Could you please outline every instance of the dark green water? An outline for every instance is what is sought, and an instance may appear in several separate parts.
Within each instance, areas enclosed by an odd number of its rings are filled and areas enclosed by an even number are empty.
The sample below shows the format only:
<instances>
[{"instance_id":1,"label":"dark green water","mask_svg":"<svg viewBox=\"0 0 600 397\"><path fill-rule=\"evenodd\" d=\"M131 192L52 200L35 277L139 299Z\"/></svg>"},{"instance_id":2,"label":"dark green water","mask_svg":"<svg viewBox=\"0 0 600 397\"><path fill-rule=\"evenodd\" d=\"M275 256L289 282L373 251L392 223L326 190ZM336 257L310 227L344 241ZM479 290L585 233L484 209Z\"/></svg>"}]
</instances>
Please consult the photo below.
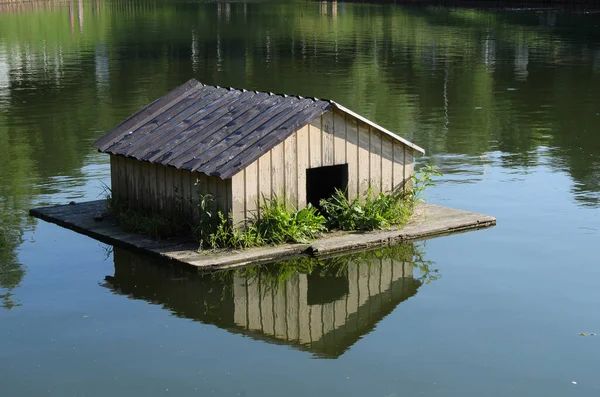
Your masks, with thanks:
<instances>
[{"instance_id":1,"label":"dark green water","mask_svg":"<svg viewBox=\"0 0 600 397\"><path fill-rule=\"evenodd\" d=\"M600 392L600 336L579 337L579 333L600 333L600 14L530 10L497 11L348 4L293 3L201 4L190 2L85 1L0 7L0 386L2 396L133 396L137 395L320 396L597 396ZM131 113L192 76L209 84L331 98L424 147L428 153L418 161L437 165L445 174L427 196L434 203L496 215L497 228L441 238L402 249L399 257L381 252L322 264L284 264L279 272L259 270L208 277L184 274L58 227L26 217L31 206L97 199L109 177L107 159L94 151L90 143Z\"/></svg>"}]
</instances>

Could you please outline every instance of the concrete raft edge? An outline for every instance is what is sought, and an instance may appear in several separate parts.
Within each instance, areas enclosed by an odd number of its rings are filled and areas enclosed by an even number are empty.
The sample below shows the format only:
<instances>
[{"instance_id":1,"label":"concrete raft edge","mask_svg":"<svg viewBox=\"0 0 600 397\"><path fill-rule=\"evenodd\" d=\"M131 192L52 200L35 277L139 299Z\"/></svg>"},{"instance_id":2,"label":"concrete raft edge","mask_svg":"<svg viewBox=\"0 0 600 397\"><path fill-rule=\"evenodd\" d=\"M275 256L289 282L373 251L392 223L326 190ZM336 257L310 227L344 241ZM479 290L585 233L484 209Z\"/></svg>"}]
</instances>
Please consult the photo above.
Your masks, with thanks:
<instances>
[{"instance_id":1,"label":"concrete raft edge","mask_svg":"<svg viewBox=\"0 0 600 397\"><path fill-rule=\"evenodd\" d=\"M309 244L288 244L239 250L197 251L197 244L187 239L177 238L160 240L124 231L114 222L106 210L106 203L103 199L70 205L62 205L30 209L30 215L91 237L107 244L130 248L200 270L216 270L271 263L302 256L323 257L339 255L349 252L376 248L403 241L416 241L449 234L490 227L496 225L496 219L491 216L425 203L419 203L410 221L402 228L369 232L339 232L327 234ZM95 220L98 214L102 214L102 221Z\"/></svg>"}]
</instances>

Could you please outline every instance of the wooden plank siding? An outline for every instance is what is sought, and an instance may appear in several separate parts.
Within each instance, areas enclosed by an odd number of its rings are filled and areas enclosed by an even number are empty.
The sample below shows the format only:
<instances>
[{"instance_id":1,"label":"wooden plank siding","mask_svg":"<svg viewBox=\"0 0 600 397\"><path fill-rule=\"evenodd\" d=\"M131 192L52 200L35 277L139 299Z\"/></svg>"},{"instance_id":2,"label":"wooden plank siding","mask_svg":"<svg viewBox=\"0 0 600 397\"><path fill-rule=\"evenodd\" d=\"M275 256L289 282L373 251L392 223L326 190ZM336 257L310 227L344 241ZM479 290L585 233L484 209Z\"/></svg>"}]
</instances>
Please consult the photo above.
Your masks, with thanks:
<instances>
[{"instance_id":1,"label":"wooden plank siding","mask_svg":"<svg viewBox=\"0 0 600 397\"><path fill-rule=\"evenodd\" d=\"M370 186L370 133L369 126L363 123L359 123L358 128L358 162L356 163L358 179L358 190L359 194L364 194Z\"/></svg>"},{"instance_id":2,"label":"wooden plank siding","mask_svg":"<svg viewBox=\"0 0 600 397\"><path fill-rule=\"evenodd\" d=\"M111 184L111 194L114 198L115 196L115 191L112 190L118 190L119 179L118 170L119 172L118 161L118 157L114 156L110 156L110 162Z\"/></svg>"},{"instance_id":3,"label":"wooden plank siding","mask_svg":"<svg viewBox=\"0 0 600 397\"><path fill-rule=\"evenodd\" d=\"M346 116L346 161L348 164L348 198L351 200L355 199L358 195L360 190L359 182L359 172L358 168L359 160L358 147L359 138L358 125L358 120L352 117Z\"/></svg>"},{"instance_id":4,"label":"wooden plank siding","mask_svg":"<svg viewBox=\"0 0 600 397\"><path fill-rule=\"evenodd\" d=\"M342 113L338 112L330 112L327 114L333 114L333 126L332 124L334 140L333 151L334 164L344 164L347 162L346 157L346 150L347 144L346 131L347 127L346 122L346 115Z\"/></svg>"},{"instance_id":5,"label":"wooden plank siding","mask_svg":"<svg viewBox=\"0 0 600 397\"><path fill-rule=\"evenodd\" d=\"M393 187L393 142L391 138L384 135L382 135L382 139L381 168L381 190L384 192L392 191Z\"/></svg>"},{"instance_id":6,"label":"wooden plank siding","mask_svg":"<svg viewBox=\"0 0 600 397\"><path fill-rule=\"evenodd\" d=\"M334 121L333 112L330 111L321 116L321 128L322 150L321 149L322 166L330 166L335 165L334 158ZM339 127L341 130L342 128L340 125Z\"/></svg>"},{"instance_id":7,"label":"wooden plank siding","mask_svg":"<svg viewBox=\"0 0 600 397\"><path fill-rule=\"evenodd\" d=\"M114 155L111 158L111 188L113 196L144 210L172 213L179 212L194 220L199 217L199 194L211 194L214 199L214 208L229 214L231 209L232 185L230 180L223 180L217 177L206 176L206 174L177 169Z\"/></svg>"},{"instance_id":8,"label":"wooden plank siding","mask_svg":"<svg viewBox=\"0 0 600 397\"><path fill-rule=\"evenodd\" d=\"M289 205L293 207L298 207L298 176L297 141L297 133L294 133L291 137L284 141L282 145L284 156L284 162L283 166L284 170L284 177L283 196L282 196Z\"/></svg>"},{"instance_id":9,"label":"wooden plank siding","mask_svg":"<svg viewBox=\"0 0 600 397\"><path fill-rule=\"evenodd\" d=\"M246 170L243 170L232 177L232 212L233 222L236 226L247 219L247 210L246 205L249 200L251 202L257 198L248 197L246 193L246 178L245 174Z\"/></svg>"},{"instance_id":10,"label":"wooden plank siding","mask_svg":"<svg viewBox=\"0 0 600 397\"><path fill-rule=\"evenodd\" d=\"M405 146L398 142L394 142L393 145L393 161L392 159L393 166L392 183L395 191L403 186L405 178L404 165L405 158L404 154L405 150Z\"/></svg>"},{"instance_id":11,"label":"wooden plank siding","mask_svg":"<svg viewBox=\"0 0 600 397\"><path fill-rule=\"evenodd\" d=\"M130 183L128 172L129 171L126 162L126 158L119 156L110 156L111 158L116 160L117 172L116 172L118 180L116 185L114 184L111 185L113 197L116 197L125 200L129 199L129 192L134 188ZM113 166L113 162L111 159L111 167Z\"/></svg>"},{"instance_id":12,"label":"wooden plank siding","mask_svg":"<svg viewBox=\"0 0 600 397\"><path fill-rule=\"evenodd\" d=\"M245 197L247 198L245 201L245 218L251 218L258 215L260 205L259 184L258 162L255 161L246 168L243 173L244 175L244 181ZM250 199L251 196L254 199Z\"/></svg>"},{"instance_id":13,"label":"wooden plank siding","mask_svg":"<svg viewBox=\"0 0 600 397\"><path fill-rule=\"evenodd\" d=\"M296 199L298 208L304 208L306 205L306 170L310 168L309 145L309 126L306 126L297 131L297 174L296 191L298 195L297 200Z\"/></svg>"},{"instance_id":14,"label":"wooden plank siding","mask_svg":"<svg viewBox=\"0 0 600 397\"><path fill-rule=\"evenodd\" d=\"M294 161L295 155L291 156L291 153L285 153L284 150L285 143L289 140L289 138L281 144L274 147L271 151L271 174L272 178L271 189L271 199L278 198L285 199L285 188L286 184L285 175L285 163L289 161Z\"/></svg>"},{"instance_id":15,"label":"wooden plank siding","mask_svg":"<svg viewBox=\"0 0 600 397\"><path fill-rule=\"evenodd\" d=\"M183 213L188 217L193 217L193 197L195 192L193 187L194 179L192 172L185 170L181 170L180 173L182 181L181 183L183 204Z\"/></svg>"},{"instance_id":16,"label":"wooden plank siding","mask_svg":"<svg viewBox=\"0 0 600 397\"><path fill-rule=\"evenodd\" d=\"M370 137L369 142L370 147L369 152L370 152L369 167L369 185L375 195L382 191L381 183L382 167L382 141L381 134L377 131L375 131L371 128L369 128L369 133Z\"/></svg>"},{"instance_id":17,"label":"wooden plank siding","mask_svg":"<svg viewBox=\"0 0 600 397\"><path fill-rule=\"evenodd\" d=\"M258 167L256 171L258 175L258 192L259 196L257 198L260 202L271 198L271 156L267 155L263 156L257 160L257 167ZM234 175L233 181L235 181L235 177ZM260 211L258 215L260 216Z\"/></svg>"},{"instance_id":18,"label":"wooden plank siding","mask_svg":"<svg viewBox=\"0 0 600 397\"><path fill-rule=\"evenodd\" d=\"M309 168L314 168L323 166L322 145L323 141L322 136L321 122L321 118L319 118L308 125L308 140L309 162Z\"/></svg>"},{"instance_id":19,"label":"wooden plank siding","mask_svg":"<svg viewBox=\"0 0 600 397\"><path fill-rule=\"evenodd\" d=\"M411 148L405 147L404 166L404 178L406 181L405 189L408 189L412 188L412 181L411 177L414 173L414 152Z\"/></svg>"},{"instance_id":20,"label":"wooden plank siding","mask_svg":"<svg viewBox=\"0 0 600 397\"><path fill-rule=\"evenodd\" d=\"M172 187L167 188L166 183L166 179L167 167L156 165L154 165L155 173L155 179L154 183L155 189L155 194L154 209L158 211L164 211L167 201L167 190L170 194L172 191Z\"/></svg>"}]
</instances>

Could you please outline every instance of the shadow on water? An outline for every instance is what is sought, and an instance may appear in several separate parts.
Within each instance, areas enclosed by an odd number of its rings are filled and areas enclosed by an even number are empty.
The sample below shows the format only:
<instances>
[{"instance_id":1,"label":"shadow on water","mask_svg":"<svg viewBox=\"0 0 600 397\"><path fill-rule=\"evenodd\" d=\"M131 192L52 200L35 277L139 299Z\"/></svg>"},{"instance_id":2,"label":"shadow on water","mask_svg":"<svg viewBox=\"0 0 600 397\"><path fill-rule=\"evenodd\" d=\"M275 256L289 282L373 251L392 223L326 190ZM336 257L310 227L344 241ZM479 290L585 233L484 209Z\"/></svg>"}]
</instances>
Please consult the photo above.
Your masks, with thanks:
<instances>
[{"instance_id":1,"label":"shadow on water","mask_svg":"<svg viewBox=\"0 0 600 397\"><path fill-rule=\"evenodd\" d=\"M270 265L257 266L206 274L191 273L119 248L114 249L115 274L106 277L103 285L118 294L160 305L180 317L214 325L233 333L246 335L254 339L307 351L320 358L337 358L370 331L400 304L416 294L420 286L437 278L437 270L431 270L431 264L423 260L422 245L401 244L392 247L319 261L313 258L301 258Z\"/></svg>"}]
</instances>

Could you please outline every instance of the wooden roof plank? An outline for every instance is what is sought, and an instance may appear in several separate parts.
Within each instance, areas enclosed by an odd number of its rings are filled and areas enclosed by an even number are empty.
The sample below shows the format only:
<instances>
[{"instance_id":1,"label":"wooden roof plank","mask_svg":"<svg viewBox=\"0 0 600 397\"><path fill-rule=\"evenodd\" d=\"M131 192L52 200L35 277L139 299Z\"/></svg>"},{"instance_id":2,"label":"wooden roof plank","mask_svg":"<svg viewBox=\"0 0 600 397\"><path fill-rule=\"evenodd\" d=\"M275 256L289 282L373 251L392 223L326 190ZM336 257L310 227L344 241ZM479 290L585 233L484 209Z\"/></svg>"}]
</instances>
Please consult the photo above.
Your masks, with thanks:
<instances>
[{"instance_id":1,"label":"wooden roof plank","mask_svg":"<svg viewBox=\"0 0 600 397\"><path fill-rule=\"evenodd\" d=\"M202 133L214 123L218 121L221 117L226 117L240 102L244 102L250 99L255 93L251 91L244 92L238 91L231 91L221 99L225 99L217 106L212 107L204 116L193 125L164 145L164 149L155 154L149 161L153 162L173 164L171 160L175 158L192 146L195 136Z\"/></svg>"},{"instance_id":2,"label":"wooden roof plank","mask_svg":"<svg viewBox=\"0 0 600 397\"><path fill-rule=\"evenodd\" d=\"M188 119L184 120L185 128L176 135L171 141L178 141L177 145L183 143L186 139L176 139L179 138L187 138L198 132L198 126L203 124L208 116L214 112L226 109L230 106L230 101L235 100L240 95L236 92L232 92L222 89L225 92L223 96L211 102L210 101ZM133 148L127 151L127 155L139 158L141 152L147 150L147 148L157 148L156 142L150 141L146 147L138 148ZM164 125L168 128L176 123L176 119L167 123Z\"/></svg>"},{"instance_id":3,"label":"wooden roof plank","mask_svg":"<svg viewBox=\"0 0 600 397\"><path fill-rule=\"evenodd\" d=\"M231 161L224 164L219 168L213 171L215 175L225 179L230 178L249 165L261 156L286 139L295 131L306 125L311 121L328 111L331 105L325 102L315 102L315 104L304 109L296 114L283 125L281 125L271 133L266 135L261 139L238 155L235 162Z\"/></svg>"},{"instance_id":4,"label":"wooden roof plank","mask_svg":"<svg viewBox=\"0 0 600 397\"><path fill-rule=\"evenodd\" d=\"M185 147L181 148L178 154L169 160L170 164L178 168L183 164L206 150L206 145L201 142L210 137L217 132L240 116L244 115L248 111L257 105L257 97L269 97L264 93L255 93L250 91L241 95L249 95L250 97L242 101L238 102L236 106L231 106L228 112L224 115L213 115L214 119L211 124L193 137L189 139L185 142Z\"/></svg>"},{"instance_id":5,"label":"wooden roof plank","mask_svg":"<svg viewBox=\"0 0 600 397\"><path fill-rule=\"evenodd\" d=\"M253 131L252 133L246 134L233 145L229 147L223 152L201 167L197 168L191 168L192 171L198 171L213 175L219 167L237 157L256 142L273 131L279 126L283 124L310 105L313 101L305 99L297 102L286 111L280 113L268 120Z\"/></svg>"},{"instance_id":6,"label":"wooden roof plank","mask_svg":"<svg viewBox=\"0 0 600 397\"><path fill-rule=\"evenodd\" d=\"M204 86L199 90L182 100L173 107L158 115L148 122L130 133L126 135L107 150L114 151L118 151L125 146L136 145L142 145L148 140L152 139L152 135L155 131L159 132L160 127L168 121L175 120L181 120L193 114L203 106L201 100L214 91L214 87Z\"/></svg>"},{"instance_id":7,"label":"wooden roof plank","mask_svg":"<svg viewBox=\"0 0 600 397\"><path fill-rule=\"evenodd\" d=\"M173 166L188 169L187 163L192 162L197 159L206 162L212 160L210 154L215 152L210 150L216 145L225 140L229 136L234 134L242 128L246 131L250 131L249 123L283 99L277 96L267 96L262 100L258 101L250 106L247 103L243 108L238 107L232 117L224 123L213 124L217 128L208 134L204 134L201 140L196 140L192 147L172 161Z\"/></svg>"},{"instance_id":8,"label":"wooden roof plank","mask_svg":"<svg viewBox=\"0 0 600 397\"><path fill-rule=\"evenodd\" d=\"M288 111L295 103L299 101L297 98L287 98L279 97L281 101L268 109L264 111L260 112L259 116L244 124L243 129L237 129L214 145L206 152L185 164L183 168L195 171L203 170L202 166L211 161L215 163L219 162L221 158L225 158L223 154L226 151L225 156L234 155L231 149L243 138L253 134L258 140L258 135L255 130L265 124L271 119L281 115Z\"/></svg>"},{"instance_id":9,"label":"wooden roof plank","mask_svg":"<svg viewBox=\"0 0 600 397\"><path fill-rule=\"evenodd\" d=\"M210 103L219 100L229 92L224 89L215 89L213 92L199 100L196 104L186 110L185 114L173 118L163 125L161 129L152 134L148 134L143 144L135 146L141 146L131 151L131 156L135 155L137 159L145 160L146 157L162 149L164 144L180 134L188 128L193 125L203 117L202 110Z\"/></svg>"},{"instance_id":10,"label":"wooden roof plank","mask_svg":"<svg viewBox=\"0 0 600 397\"><path fill-rule=\"evenodd\" d=\"M145 143L139 147L134 147L124 154L143 160L147 160L147 158L166 148L167 143L174 141L203 118L207 113L220 105L223 106L229 100L226 96L230 92L222 88L214 91L193 107L195 111L183 119L177 117L170 120L164 124L159 133L152 134Z\"/></svg>"}]
</instances>

